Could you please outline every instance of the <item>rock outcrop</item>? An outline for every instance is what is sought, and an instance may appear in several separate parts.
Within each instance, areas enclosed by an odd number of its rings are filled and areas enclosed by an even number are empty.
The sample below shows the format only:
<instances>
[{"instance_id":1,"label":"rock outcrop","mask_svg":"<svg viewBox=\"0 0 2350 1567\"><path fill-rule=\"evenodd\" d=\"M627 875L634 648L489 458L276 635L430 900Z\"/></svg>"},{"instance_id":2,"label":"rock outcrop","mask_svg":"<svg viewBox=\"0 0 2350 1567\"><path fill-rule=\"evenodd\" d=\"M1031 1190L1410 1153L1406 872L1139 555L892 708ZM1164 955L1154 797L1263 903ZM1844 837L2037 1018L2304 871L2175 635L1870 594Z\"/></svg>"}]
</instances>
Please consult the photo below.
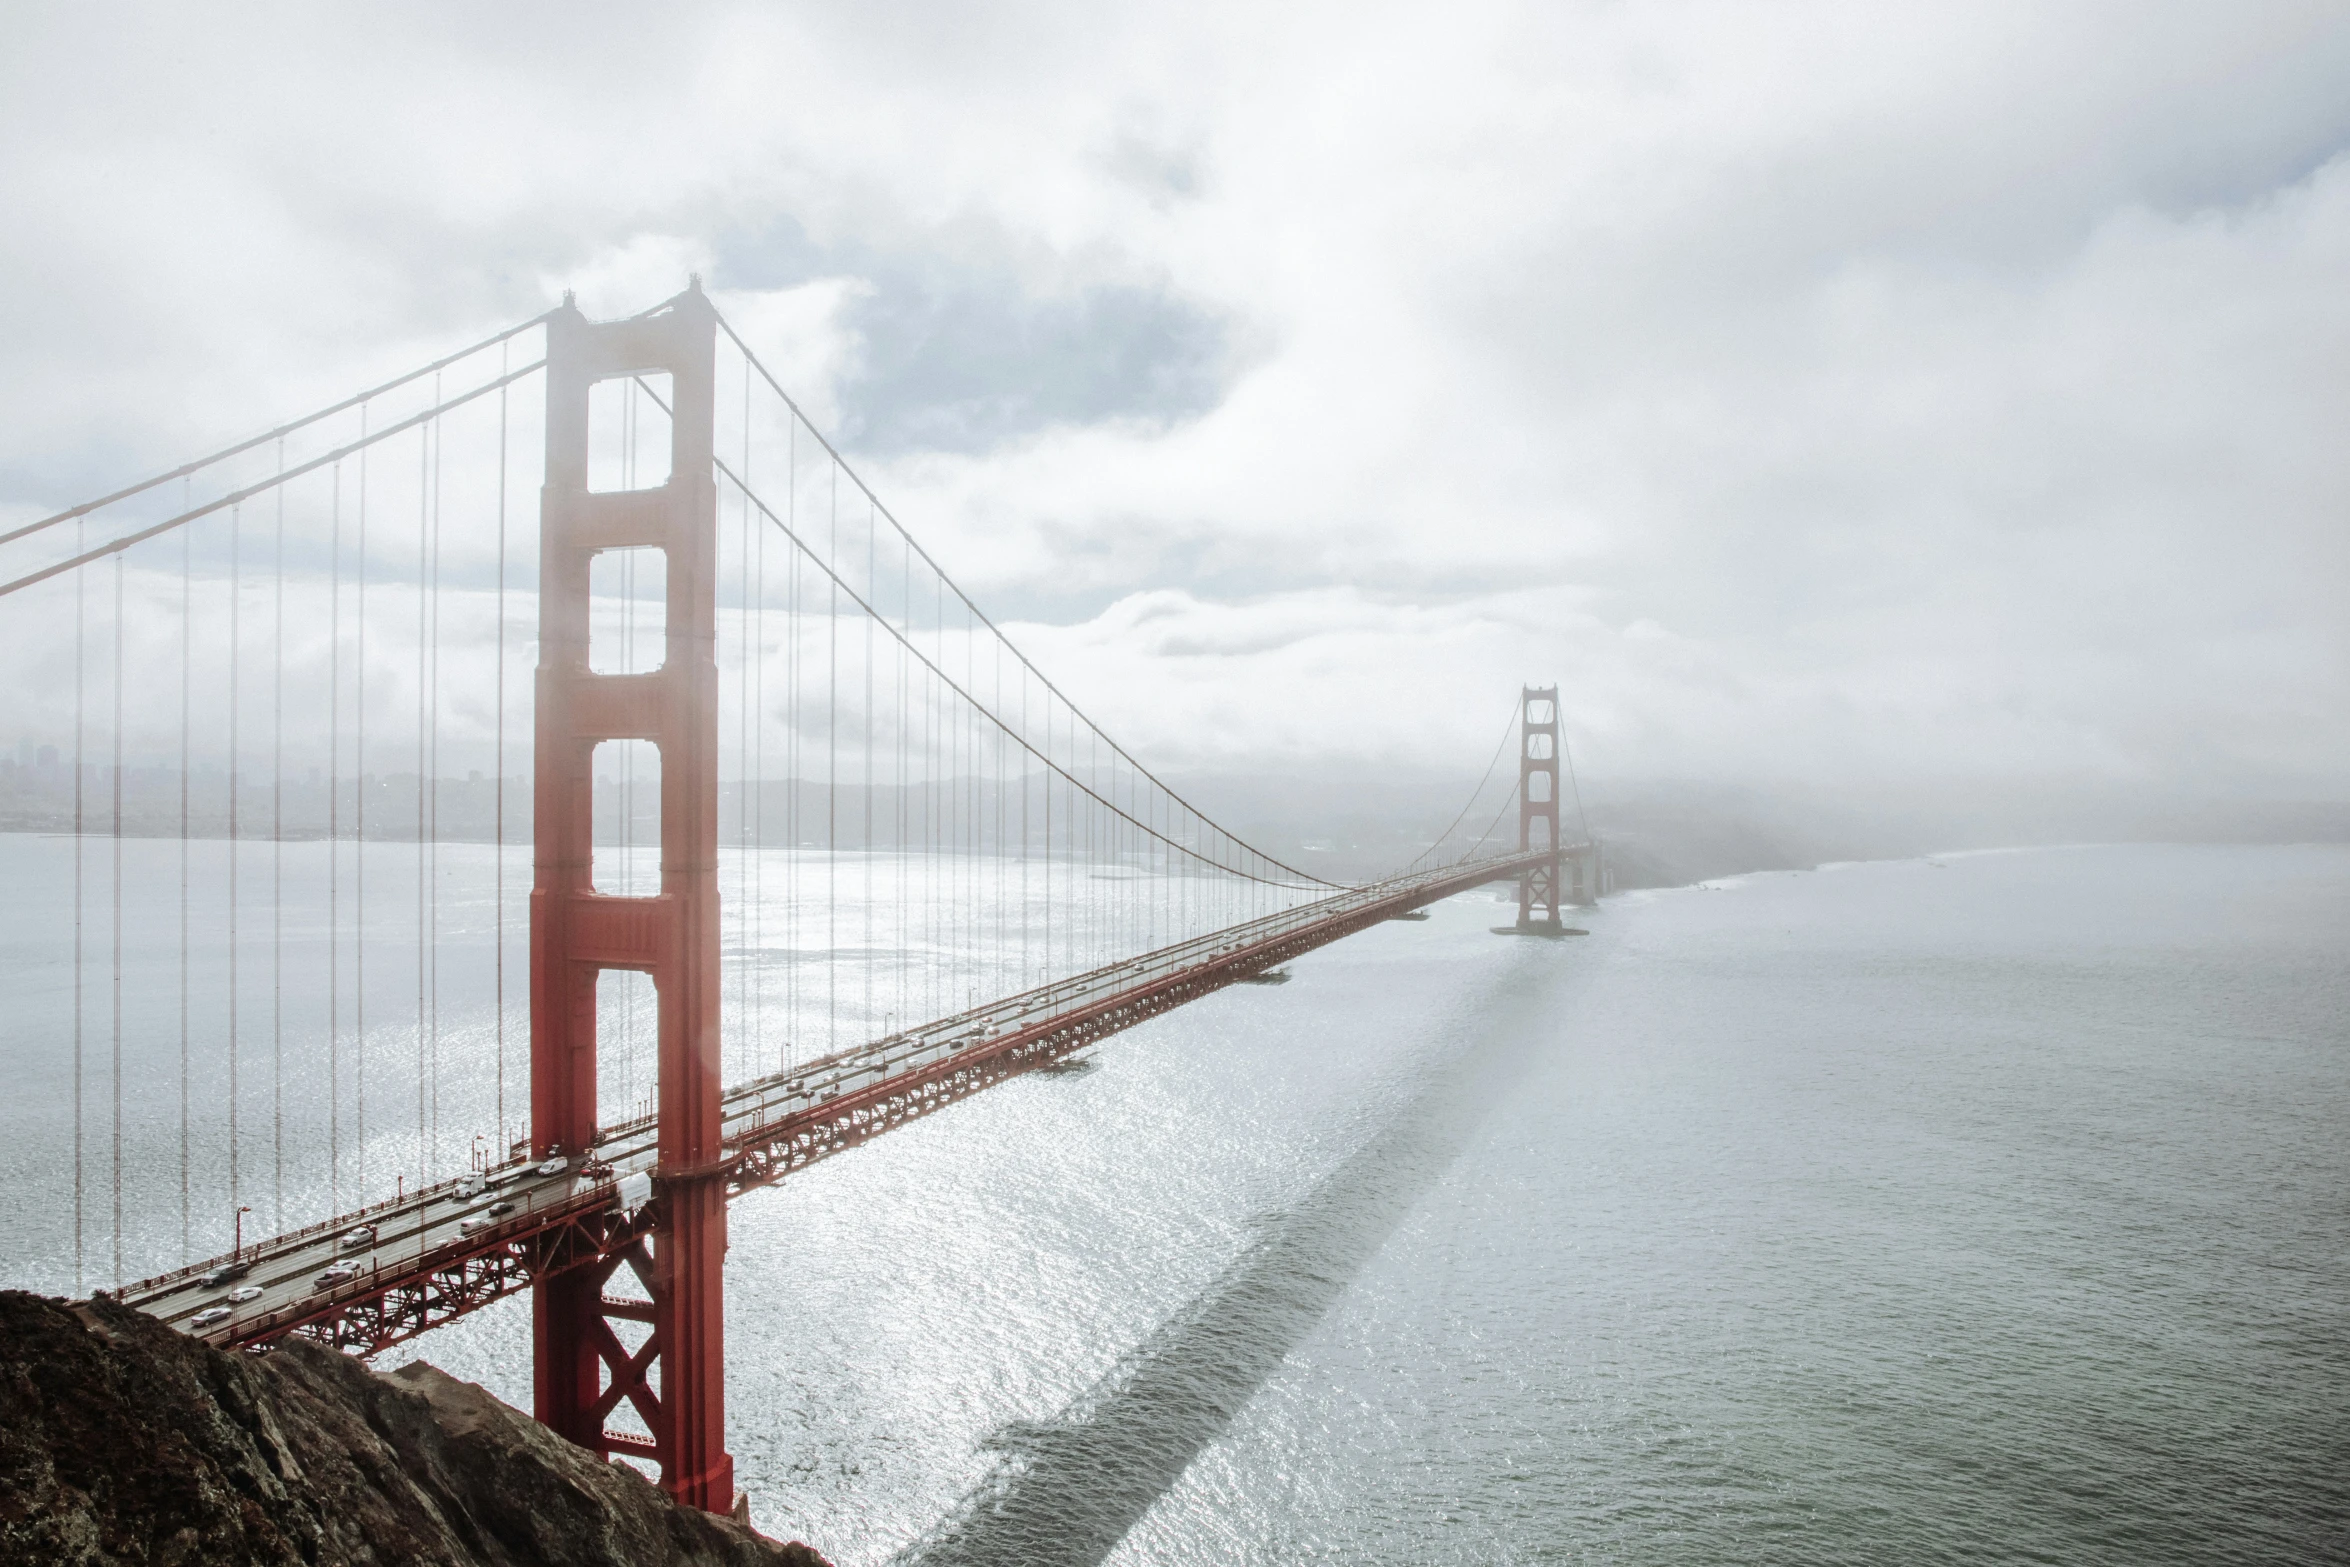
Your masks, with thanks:
<instances>
[{"instance_id":1,"label":"rock outcrop","mask_svg":"<svg viewBox=\"0 0 2350 1567\"><path fill-rule=\"evenodd\" d=\"M295 1342L264 1356L219 1352L105 1298L77 1304L0 1291L0 1565L134 1563L168 1567L263 1564L602 1567L825 1567L809 1546L771 1542L742 1523L678 1506L635 1471L571 1445L477 1387L419 1363L383 1375L335 1352Z\"/></svg>"}]
</instances>

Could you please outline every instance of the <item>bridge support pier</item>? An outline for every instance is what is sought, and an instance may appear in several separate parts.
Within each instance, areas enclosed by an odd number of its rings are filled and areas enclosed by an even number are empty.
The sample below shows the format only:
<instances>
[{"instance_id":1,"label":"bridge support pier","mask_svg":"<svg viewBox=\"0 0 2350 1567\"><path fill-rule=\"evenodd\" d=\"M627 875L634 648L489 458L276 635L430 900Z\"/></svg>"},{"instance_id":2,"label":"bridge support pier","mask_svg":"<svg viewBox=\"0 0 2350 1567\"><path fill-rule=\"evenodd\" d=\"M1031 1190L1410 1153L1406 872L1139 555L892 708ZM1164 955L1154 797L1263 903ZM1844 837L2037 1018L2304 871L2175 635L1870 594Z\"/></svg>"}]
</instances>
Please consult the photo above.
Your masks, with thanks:
<instances>
[{"instance_id":1,"label":"bridge support pier","mask_svg":"<svg viewBox=\"0 0 2350 1567\"><path fill-rule=\"evenodd\" d=\"M591 324L569 302L549 320L535 754L534 884L531 899L531 1087L534 1156L581 1156L597 1138L597 978L608 969L649 974L657 994L658 1163L651 1242L534 1285L535 1413L555 1431L591 1450L657 1461L663 1487L680 1500L717 1513L733 1507L732 1461L725 1447L722 1265L726 1242L720 1100L717 824L716 514L713 469L715 315L697 284L668 308L641 319ZM660 750L661 881L654 897L607 896L593 888L593 747L613 739L646 739ZM666 553L666 650L662 668L645 674L595 674L589 664L589 561L603 549L654 547ZM588 488L589 392L595 382L656 372L673 381L670 478L657 489L595 493ZM609 1297L604 1286L624 1263L635 1275L644 1297ZM622 1401L643 1421L650 1438L605 1428Z\"/></svg>"},{"instance_id":2,"label":"bridge support pier","mask_svg":"<svg viewBox=\"0 0 2350 1567\"><path fill-rule=\"evenodd\" d=\"M1567 901L1577 907L1596 907L1604 890L1604 871L1601 847L1595 840L1567 850Z\"/></svg>"}]
</instances>

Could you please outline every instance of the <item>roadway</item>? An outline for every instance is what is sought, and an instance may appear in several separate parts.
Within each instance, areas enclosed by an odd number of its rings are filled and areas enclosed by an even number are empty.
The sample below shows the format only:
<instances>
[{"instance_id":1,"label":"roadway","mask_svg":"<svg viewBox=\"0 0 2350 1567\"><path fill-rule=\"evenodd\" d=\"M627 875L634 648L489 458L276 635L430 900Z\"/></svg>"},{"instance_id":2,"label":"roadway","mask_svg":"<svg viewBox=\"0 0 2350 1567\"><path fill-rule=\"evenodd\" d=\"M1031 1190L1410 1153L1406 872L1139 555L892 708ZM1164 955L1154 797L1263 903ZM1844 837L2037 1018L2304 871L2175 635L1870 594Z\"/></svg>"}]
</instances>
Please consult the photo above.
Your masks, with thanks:
<instances>
[{"instance_id":1,"label":"roadway","mask_svg":"<svg viewBox=\"0 0 2350 1567\"><path fill-rule=\"evenodd\" d=\"M606 1246L653 1197L658 1156L653 1116L610 1127L591 1150L552 1161L522 1159L391 1199L131 1286L121 1293L126 1303L218 1345L263 1343L296 1329L365 1349L381 1347L518 1287L549 1264L545 1246L533 1253L532 1240L585 1220L601 1226ZM754 1156L779 1141L864 1116L867 1106L897 1105L887 1124L1075 1050L1128 1023L1100 1021L1129 998L1160 995L1161 1005L1134 1011L1128 1022L1264 971L1297 952L1475 885L1514 874L1535 856L1513 855L1465 867L1456 865L1356 888L1008 997L737 1086L722 1096L723 1138L737 1162L760 1171L735 1182L736 1190L773 1179L796 1163L759 1166ZM338 1337L337 1319L403 1291L411 1302L401 1322ZM907 1111L915 1088L932 1089L953 1078L966 1085ZM814 1158L870 1135L861 1131L814 1148ZM234 1279L218 1276L223 1264L243 1269Z\"/></svg>"}]
</instances>

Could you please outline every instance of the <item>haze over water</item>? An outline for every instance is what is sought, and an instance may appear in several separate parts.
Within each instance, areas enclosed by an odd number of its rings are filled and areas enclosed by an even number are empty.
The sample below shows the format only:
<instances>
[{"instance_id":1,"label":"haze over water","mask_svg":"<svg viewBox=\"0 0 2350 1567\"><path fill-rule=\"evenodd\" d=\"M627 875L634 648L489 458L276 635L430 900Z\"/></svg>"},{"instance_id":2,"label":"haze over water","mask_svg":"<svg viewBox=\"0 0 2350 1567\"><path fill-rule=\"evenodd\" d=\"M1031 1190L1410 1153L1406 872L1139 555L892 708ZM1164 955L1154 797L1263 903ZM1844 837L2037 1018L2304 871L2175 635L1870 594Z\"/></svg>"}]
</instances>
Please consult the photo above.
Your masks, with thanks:
<instances>
[{"instance_id":1,"label":"haze over water","mask_svg":"<svg viewBox=\"0 0 2350 1567\"><path fill-rule=\"evenodd\" d=\"M1502 905L1465 897L1309 956L1285 988L1233 990L1110 1041L1089 1073L1021 1080L734 1207L728 1283L732 1446L758 1522L850 1562L2272 1562L2338 1559L2350 1550L2350 1206L2350 848L2106 847L1854 865L1621 897L1583 918L1591 936L1552 943L1494 937ZM415 1348L519 1402L528 1399L527 1311L486 1311Z\"/></svg>"}]
</instances>

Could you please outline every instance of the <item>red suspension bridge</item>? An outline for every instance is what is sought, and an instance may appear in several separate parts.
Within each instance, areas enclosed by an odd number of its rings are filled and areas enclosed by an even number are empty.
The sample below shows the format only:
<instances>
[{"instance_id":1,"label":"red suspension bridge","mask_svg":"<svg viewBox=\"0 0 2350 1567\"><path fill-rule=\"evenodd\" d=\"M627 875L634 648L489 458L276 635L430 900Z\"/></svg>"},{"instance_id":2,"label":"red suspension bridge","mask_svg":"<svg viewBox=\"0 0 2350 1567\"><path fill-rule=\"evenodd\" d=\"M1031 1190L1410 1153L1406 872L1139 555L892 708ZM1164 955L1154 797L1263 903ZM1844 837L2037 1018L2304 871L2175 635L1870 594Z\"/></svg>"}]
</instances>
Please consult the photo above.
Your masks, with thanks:
<instances>
[{"instance_id":1,"label":"red suspension bridge","mask_svg":"<svg viewBox=\"0 0 2350 1567\"><path fill-rule=\"evenodd\" d=\"M0 630L15 674L5 694L27 737L0 765L0 818L15 903L0 955L30 979L16 1003L18 1148L61 1150L70 1113L70 1239L60 1156L10 1168L16 1188L59 1195L26 1229L48 1280L92 1283L217 1344L262 1348L293 1334L369 1354L525 1288L533 1294L536 1415L580 1445L653 1465L672 1494L714 1511L731 1507L721 1303L729 1199L1348 934L1488 881L1519 881L1518 930L1557 931L1561 905L1594 900L1603 874L1587 830L1562 836L1558 690L1523 690L1486 775L1449 828L1395 875L1344 886L1275 858L1209 818L1100 729L966 597L829 444L697 286L636 318L598 323L561 308L170 473L0 532Z\"/></svg>"}]
</instances>

